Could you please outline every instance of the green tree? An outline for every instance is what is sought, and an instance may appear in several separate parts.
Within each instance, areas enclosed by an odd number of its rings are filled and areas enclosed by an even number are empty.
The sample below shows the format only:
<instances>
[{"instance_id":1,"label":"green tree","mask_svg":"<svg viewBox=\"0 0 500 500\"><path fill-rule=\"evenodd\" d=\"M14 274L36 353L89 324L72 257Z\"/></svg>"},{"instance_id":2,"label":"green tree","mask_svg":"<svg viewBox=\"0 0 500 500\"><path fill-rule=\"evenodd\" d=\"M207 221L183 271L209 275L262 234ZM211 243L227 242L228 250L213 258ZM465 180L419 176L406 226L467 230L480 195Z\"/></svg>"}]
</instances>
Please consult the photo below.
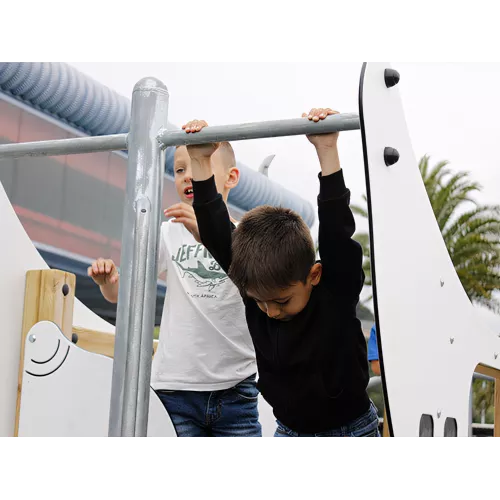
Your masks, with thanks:
<instances>
[{"instance_id":1,"label":"green tree","mask_svg":"<svg viewBox=\"0 0 500 500\"><path fill-rule=\"evenodd\" d=\"M494 402L495 382L493 381L474 380L473 385L473 398L472 402L473 412L473 422L480 422L483 408L485 412L485 423L490 424L494 424Z\"/></svg>"},{"instance_id":2,"label":"green tree","mask_svg":"<svg viewBox=\"0 0 500 500\"><path fill-rule=\"evenodd\" d=\"M428 156L423 156L418 164L430 202L445 243L456 271L467 295L471 301L485 306L498 313L500 305L493 292L500 290L500 207L495 205L479 205L471 196L481 191L481 186L470 179L468 172L453 173L446 160L430 166ZM365 232L355 234L355 238L363 247L366 285L371 286L369 234ZM363 196L365 206L351 205L354 213L366 218L368 215L366 207L366 196Z\"/></svg>"}]
</instances>

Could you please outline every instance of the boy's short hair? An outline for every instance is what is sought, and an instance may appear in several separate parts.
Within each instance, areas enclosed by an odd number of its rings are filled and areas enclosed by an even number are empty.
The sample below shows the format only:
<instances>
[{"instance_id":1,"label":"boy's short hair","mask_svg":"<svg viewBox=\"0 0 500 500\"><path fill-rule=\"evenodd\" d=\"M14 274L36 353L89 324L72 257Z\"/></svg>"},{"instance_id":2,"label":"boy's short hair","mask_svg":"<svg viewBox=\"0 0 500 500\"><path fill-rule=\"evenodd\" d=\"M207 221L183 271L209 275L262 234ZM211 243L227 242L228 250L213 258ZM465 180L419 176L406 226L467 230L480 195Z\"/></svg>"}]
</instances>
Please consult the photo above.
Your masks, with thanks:
<instances>
[{"instance_id":1,"label":"boy's short hair","mask_svg":"<svg viewBox=\"0 0 500 500\"><path fill-rule=\"evenodd\" d=\"M215 154L219 155L226 170L236 167L236 163L235 154L231 144L228 142L221 142L217 151Z\"/></svg>"},{"instance_id":2,"label":"boy's short hair","mask_svg":"<svg viewBox=\"0 0 500 500\"><path fill-rule=\"evenodd\" d=\"M245 297L248 289L262 298L278 289L283 289L298 281L305 283L316 258L314 244L309 229L303 219L297 213L290 209L265 205L255 208L244 215L233 234L232 249L232 261L229 271L229 277Z\"/></svg>"}]
</instances>

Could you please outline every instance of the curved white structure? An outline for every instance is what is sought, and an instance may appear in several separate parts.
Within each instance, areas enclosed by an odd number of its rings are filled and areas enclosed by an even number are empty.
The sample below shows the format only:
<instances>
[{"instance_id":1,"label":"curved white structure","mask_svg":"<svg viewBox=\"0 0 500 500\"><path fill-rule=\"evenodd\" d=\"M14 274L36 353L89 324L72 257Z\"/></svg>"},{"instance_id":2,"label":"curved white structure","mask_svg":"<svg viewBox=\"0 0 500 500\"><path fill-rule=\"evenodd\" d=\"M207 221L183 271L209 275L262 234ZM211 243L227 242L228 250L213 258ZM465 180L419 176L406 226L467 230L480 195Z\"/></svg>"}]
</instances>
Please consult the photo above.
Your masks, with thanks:
<instances>
[{"instance_id":1,"label":"curved white structure","mask_svg":"<svg viewBox=\"0 0 500 500\"><path fill-rule=\"evenodd\" d=\"M469 431L469 398L473 373L478 363L500 369L500 337L484 324L467 297L453 266L431 207L412 148L397 85L390 88L386 86L384 75L388 63L368 63L363 68L360 86L360 117L362 130L370 220L373 290L385 394L392 433L396 436L418 436L421 417L428 421L432 418L435 436L444 436L446 419L455 419L459 436L467 436ZM388 146L399 151L399 160L388 167L384 159L384 151ZM448 420L447 431L453 422ZM404 85L404 76L399 85Z\"/></svg>"},{"instance_id":2,"label":"curved white structure","mask_svg":"<svg viewBox=\"0 0 500 500\"><path fill-rule=\"evenodd\" d=\"M68 340L54 323L42 320L33 326L27 336L26 340L19 426L19 436L45 437L60 436L73 436L106 437L108 433L111 387L112 358L88 352L78 347ZM155 393L151 388L149 403L148 437L169 437L176 436L175 430L167 413Z\"/></svg>"},{"instance_id":3,"label":"curved white structure","mask_svg":"<svg viewBox=\"0 0 500 500\"><path fill-rule=\"evenodd\" d=\"M0 247L0 274L2 278L0 300L0 315L2 327L0 333L0 436L12 436L14 432L20 353L20 343L22 327L26 274L28 270L49 269L23 228L0 182L0 233L2 240ZM96 315L75 298L73 320L74 324L88 329L114 333L114 327Z\"/></svg>"}]
</instances>

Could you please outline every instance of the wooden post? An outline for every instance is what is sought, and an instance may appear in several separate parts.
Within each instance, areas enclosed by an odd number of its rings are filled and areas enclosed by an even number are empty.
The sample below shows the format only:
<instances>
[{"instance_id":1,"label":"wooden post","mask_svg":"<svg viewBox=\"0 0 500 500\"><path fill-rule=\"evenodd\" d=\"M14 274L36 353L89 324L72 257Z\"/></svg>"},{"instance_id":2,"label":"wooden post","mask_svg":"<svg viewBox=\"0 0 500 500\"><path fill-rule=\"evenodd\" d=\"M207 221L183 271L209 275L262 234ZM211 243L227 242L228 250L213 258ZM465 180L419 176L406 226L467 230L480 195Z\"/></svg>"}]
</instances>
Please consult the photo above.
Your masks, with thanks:
<instances>
[{"instance_id":1,"label":"wooden post","mask_svg":"<svg viewBox=\"0 0 500 500\"><path fill-rule=\"evenodd\" d=\"M384 415L383 430L382 437L390 437L389 428L388 424L387 413L385 407L384 408Z\"/></svg>"},{"instance_id":2,"label":"wooden post","mask_svg":"<svg viewBox=\"0 0 500 500\"><path fill-rule=\"evenodd\" d=\"M494 437L500 437L500 378L495 378L495 386L494 407Z\"/></svg>"},{"instance_id":3,"label":"wooden post","mask_svg":"<svg viewBox=\"0 0 500 500\"><path fill-rule=\"evenodd\" d=\"M62 331L64 335L71 340L76 278L74 274L56 270L33 270L27 272L26 279L23 319L21 339L21 350L18 381L18 387L15 428L14 436L18 436L19 420L24 362L25 340L30 329L37 323L45 320L54 322Z\"/></svg>"}]
</instances>

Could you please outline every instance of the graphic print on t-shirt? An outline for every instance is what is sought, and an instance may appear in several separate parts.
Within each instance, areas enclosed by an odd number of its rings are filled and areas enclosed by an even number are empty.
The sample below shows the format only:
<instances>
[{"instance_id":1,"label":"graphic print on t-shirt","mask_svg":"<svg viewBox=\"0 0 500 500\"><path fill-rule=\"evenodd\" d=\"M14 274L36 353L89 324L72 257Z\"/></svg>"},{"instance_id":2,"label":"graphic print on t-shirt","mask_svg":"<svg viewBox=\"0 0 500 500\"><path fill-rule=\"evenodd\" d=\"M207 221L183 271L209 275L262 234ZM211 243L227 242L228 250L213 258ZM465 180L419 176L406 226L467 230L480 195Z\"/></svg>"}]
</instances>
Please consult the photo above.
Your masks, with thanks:
<instances>
[{"instance_id":1,"label":"graphic print on t-shirt","mask_svg":"<svg viewBox=\"0 0 500 500\"><path fill-rule=\"evenodd\" d=\"M228 280L228 276L222 269L203 245L198 244L196 245L183 245L178 248L176 254L172 255L172 259L176 264L180 271L181 279L193 279L198 288L207 288L210 292L223 283Z\"/></svg>"}]
</instances>

